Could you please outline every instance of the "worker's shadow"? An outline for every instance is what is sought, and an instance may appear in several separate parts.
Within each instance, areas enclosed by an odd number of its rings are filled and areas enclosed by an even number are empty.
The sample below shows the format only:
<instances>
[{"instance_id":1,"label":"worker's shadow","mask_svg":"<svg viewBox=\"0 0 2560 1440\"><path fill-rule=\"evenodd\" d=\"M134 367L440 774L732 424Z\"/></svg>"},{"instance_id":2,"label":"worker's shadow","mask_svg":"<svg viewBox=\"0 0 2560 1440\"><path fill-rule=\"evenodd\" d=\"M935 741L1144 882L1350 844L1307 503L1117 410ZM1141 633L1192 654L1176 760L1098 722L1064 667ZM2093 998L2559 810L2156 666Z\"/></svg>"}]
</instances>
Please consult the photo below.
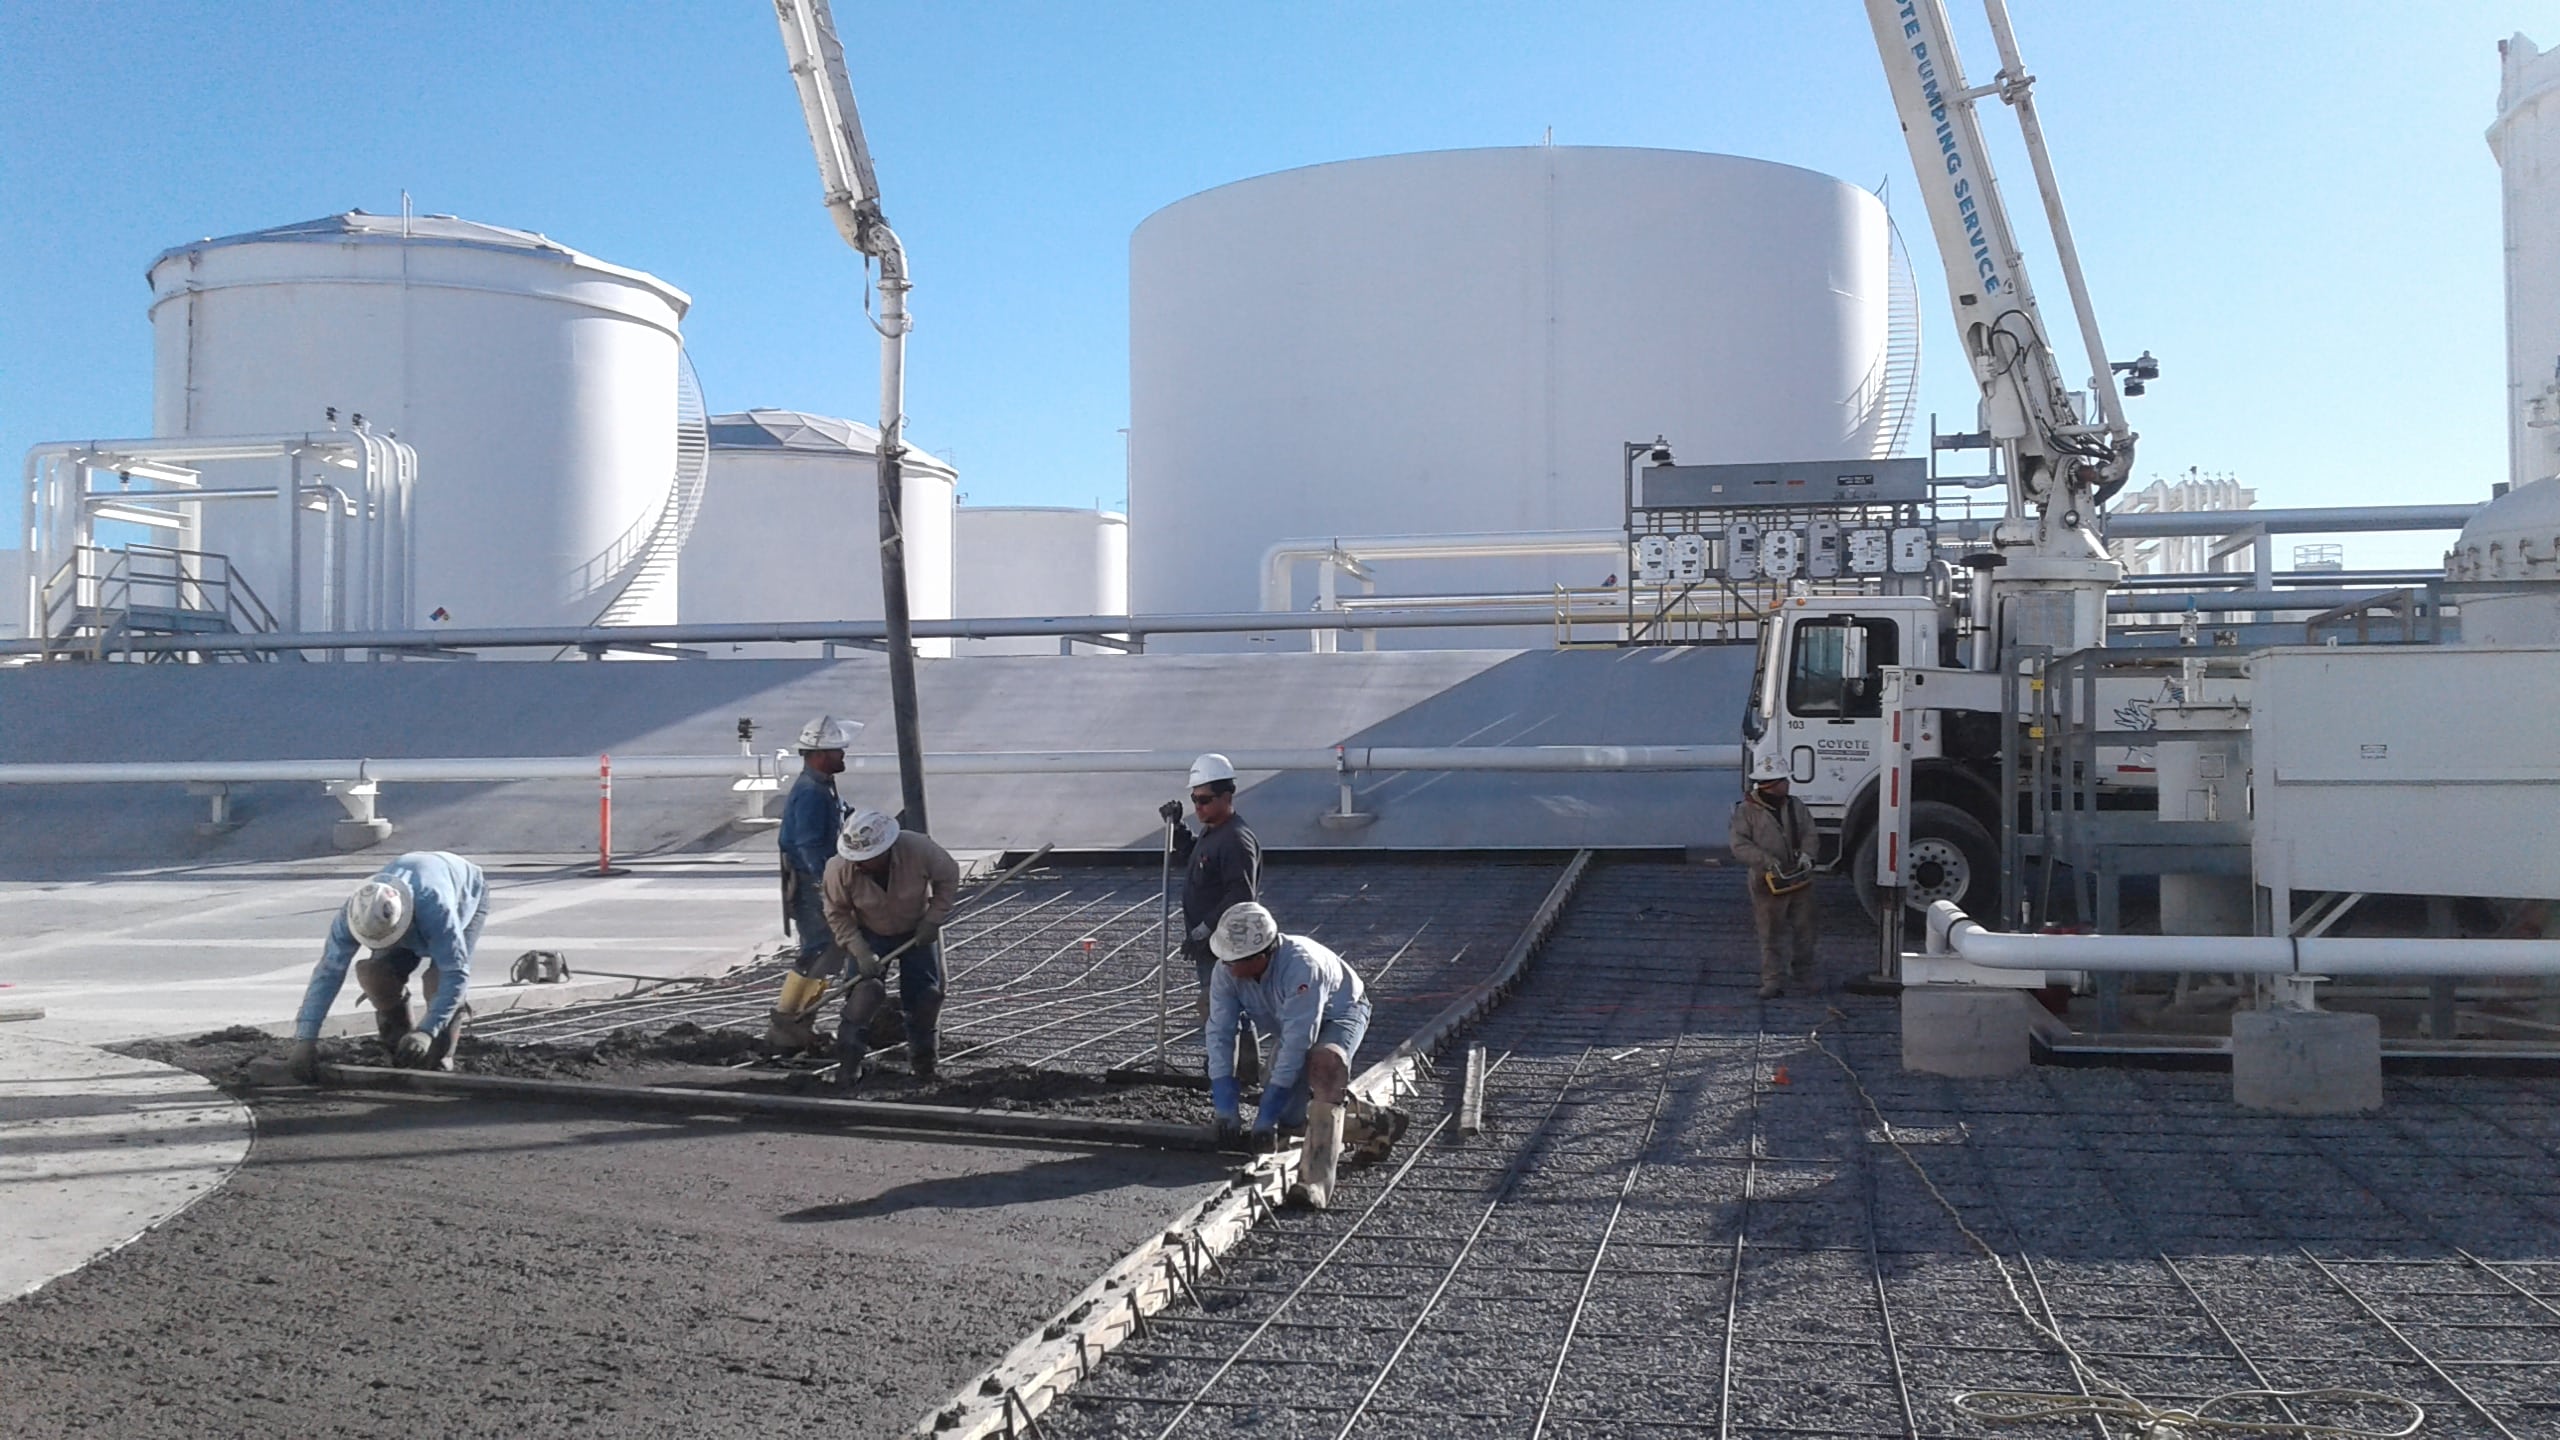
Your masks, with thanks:
<instances>
[{"instance_id":1,"label":"worker's shadow","mask_svg":"<svg viewBox=\"0 0 2560 1440\"><path fill-rule=\"evenodd\" d=\"M1078 1155L993 1174L960 1175L902 1183L869 1197L806 1207L778 1216L784 1223L828 1223L885 1216L913 1210L997 1208L1054 1201L1134 1186L1155 1189L1173 1189L1215 1180L1220 1170L1208 1157L1172 1156L1141 1157L1122 1152Z\"/></svg>"}]
</instances>

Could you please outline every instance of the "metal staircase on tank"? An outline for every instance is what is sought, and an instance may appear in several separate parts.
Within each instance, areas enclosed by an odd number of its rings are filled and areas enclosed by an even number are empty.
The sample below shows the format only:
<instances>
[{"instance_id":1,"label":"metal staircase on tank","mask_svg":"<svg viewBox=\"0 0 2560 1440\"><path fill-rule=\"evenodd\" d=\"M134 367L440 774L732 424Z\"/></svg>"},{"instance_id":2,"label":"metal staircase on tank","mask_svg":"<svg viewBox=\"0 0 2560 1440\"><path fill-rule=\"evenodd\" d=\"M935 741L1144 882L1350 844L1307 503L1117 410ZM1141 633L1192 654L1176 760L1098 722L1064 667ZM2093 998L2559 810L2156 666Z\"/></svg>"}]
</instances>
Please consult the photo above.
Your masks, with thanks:
<instances>
[{"instance_id":1,"label":"metal staircase on tank","mask_svg":"<svg viewBox=\"0 0 2560 1440\"><path fill-rule=\"evenodd\" d=\"M590 590L611 590L611 596L592 623L604 626L632 624L675 578L677 559L697 518L707 478L709 445L706 407L689 358L679 351L675 466L669 489L657 507L639 520L587 570L605 578Z\"/></svg>"},{"instance_id":2,"label":"metal staircase on tank","mask_svg":"<svg viewBox=\"0 0 2560 1440\"><path fill-rule=\"evenodd\" d=\"M43 590L45 658L103 659L122 650L125 639L267 633L278 630L277 619L224 554L144 545L118 547L81 546L47 581ZM216 662L302 660L300 652L242 652L216 649L208 652L142 652L133 659L186 662L207 654Z\"/></svg>"}]
</instances>

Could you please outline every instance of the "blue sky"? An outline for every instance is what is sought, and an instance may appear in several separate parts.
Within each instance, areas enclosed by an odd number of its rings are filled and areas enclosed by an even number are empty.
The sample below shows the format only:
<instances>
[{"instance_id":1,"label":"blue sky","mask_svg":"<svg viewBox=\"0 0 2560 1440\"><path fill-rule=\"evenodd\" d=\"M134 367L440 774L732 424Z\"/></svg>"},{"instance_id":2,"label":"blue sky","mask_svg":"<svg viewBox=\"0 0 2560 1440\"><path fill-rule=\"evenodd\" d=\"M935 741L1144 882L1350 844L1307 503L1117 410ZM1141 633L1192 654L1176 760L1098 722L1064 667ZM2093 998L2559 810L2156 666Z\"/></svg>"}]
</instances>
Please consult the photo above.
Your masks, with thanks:
<instances>
[{"instance_id":1,"label":"blue sky","mask_svg":"<svg viewBox=\"0 0 2560 1440\"><path fill-rule=\"evenodd\" d=\"M166 245L355 208L396 212L405 187L419 208L535 230L689 290L688 342L714 408L773 405L868 417L876 374L853 264L817 203L814 168L770 13L744 0L653 3L133 4L25 0L0 16L0 455L52 438L148 433L150 368L144 265ZM1538 142L1714 149L1801 164L1890 191L1920 267L1928 332L1923 400L1954 428L1971 419L1972 388L1947 339L1942 290L1863 13L1853 0L1535 4L837 4L889 208L917 270L908 411L915 440L957 462L976 503L1120 503L1128 234L1151 210L1205 187L1289 166L1404 150ZM2481 135L2494 111L2497 39L2517 30L2560 44L2560 1L2012 3L2111 350L2156 352L2165 378L2133 407L2145 477L2196 468L2234 472L2269 504L2392 503L2482 496L2505 467L2498 177ZM2351 564L2430 562L2441 537L2352 541ZM1994 66L1976 11L1953 0L1977 80ZM2002 168L2014 207L2032 212L2030 175L2013 144ZM2066 309L2057 273L2031 243L2046 305Z\"/></svg>"}]
</instances>

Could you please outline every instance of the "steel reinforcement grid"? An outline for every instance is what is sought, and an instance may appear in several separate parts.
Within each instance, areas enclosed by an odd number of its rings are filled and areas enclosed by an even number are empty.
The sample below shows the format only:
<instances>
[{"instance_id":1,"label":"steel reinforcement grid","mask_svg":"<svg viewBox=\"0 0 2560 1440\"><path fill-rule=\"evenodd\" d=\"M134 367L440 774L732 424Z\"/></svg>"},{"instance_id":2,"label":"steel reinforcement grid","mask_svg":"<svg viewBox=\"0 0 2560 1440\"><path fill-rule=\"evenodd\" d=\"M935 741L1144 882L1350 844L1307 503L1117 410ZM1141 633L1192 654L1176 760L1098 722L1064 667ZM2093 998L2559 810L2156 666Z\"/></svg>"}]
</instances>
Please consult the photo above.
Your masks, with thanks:
<instances>
[{"instance_id":1,"label":"steel reinforcement grid","mask_svg":"<svg viewBox=\"0 0 2560 1440\"><path fill-rule=\"evenodd\" d=\"M1948 1081L1901 1073L1895 1002L1839 994L1757 1001L1749 918L1734 871L1626 863L1595 867L1525 986L1471 1036L1490 1055L1484 1134L1466 1139L1431 1095L1396 1155L1347 1177L1330 1212L1266 1218L1188 1301L1164 1311L1038 1422L1053 1437L1297 1436L2076 1436L2142 1440L2121 1415L1989 1427L1956 1408L1960 1391L2041 1391L2069 1402L2094 1377L2167 1407L2241 1390L2359 1387L2422 1405L2426 1438L2560 1436L2560 1112L2551 1086L2506 1079L2393 1080L2387 1110L2368 1118L2297 1120L2235 1110L2225 1077L2045 1069L2006 1081ZM2409 1422L2407 1409L2373 1400L2229 1401L2218 1414L2307 1433L2386 1433ZM1825 971L1833 982L1860 970L1867 929L1851 909L1826 911ZM2077 1348L2090 1369L2076 1373L2023 1310ZM2003 1258L1997 1265L1959 1231L1955 1216Z\"/></svg>"},{"instance_id":2,"label":"steel reinforcement grid","mask_svg":"<svg viewBox=\"0 0 2560 1440\"><path fill-rule=\"evenodd\" d=\"M1156 967L1162 928L1159 866L1100 864L1035 869L1001 887L970 887L947 933L942 1063L952 1071L1009 1063L1087 1073L1152 1060L1156 1035ZM1308 935L1342 952L1370 987L1375 1007L1367 1049L1382 1053L1495 967L1560 872L1562 861L1538 859L1418 858L1310 859L1281 855L1266 863L1263 893L1287 932ZM772 957L714 981L667 986L644 994L548 1011L511 1012L475 1026L475 1036L504 1043L590 1044L624 1027L655 1031L677 1023L762 1028L785 962ZM1192 968L1177 956L1169 980L1168 1058L1173 1068L1195 1073L1201 1065Z\"/></svg>"}]
</instances>

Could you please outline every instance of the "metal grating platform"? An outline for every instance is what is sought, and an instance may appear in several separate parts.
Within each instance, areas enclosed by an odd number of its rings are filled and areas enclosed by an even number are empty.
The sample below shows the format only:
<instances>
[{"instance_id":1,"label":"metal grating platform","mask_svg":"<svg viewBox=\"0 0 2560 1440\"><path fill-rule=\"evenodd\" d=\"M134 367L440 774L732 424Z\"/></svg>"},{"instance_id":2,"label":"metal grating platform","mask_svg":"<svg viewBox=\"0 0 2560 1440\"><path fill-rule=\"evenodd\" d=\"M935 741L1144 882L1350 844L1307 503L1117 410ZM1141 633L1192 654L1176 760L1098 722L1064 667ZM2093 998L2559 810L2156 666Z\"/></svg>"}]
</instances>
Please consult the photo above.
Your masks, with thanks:
<instances>
[{"instance_id":1,"label":"metal grating platform","mask_svg":"<svg viewBox=\"0 0 2560 1440\"><path fill-rule=\"evenodd\" d=\"M1151 1058L1156 1038L1156 966L1161 930L1160 870L1153 866L1099 865L1036 870L965 905L948 930L943 1064L949 1069L1014 1064L1090 1073ZM1280 859L1266 866L1266 897L1287 932L1311 935L1344 954L1372 988L1372 1047L1380 1054L1497 965L1561 867L1543 859ZM626 1026L654 1029L677 1023L762 1028L785 964L774 958L711 982L563 1009L496 1016L473 1031L484 1039L513 1043L588 1043ZM1197 1071L1200 1051L1191 968L1177 958L1171 978L1168 1056L1175 1069Z\"/></svg>"},{"instance_id":2,"label":"metal grating platform","mask_svg":"<svg viewBox=\"0 0 2560 1440\"><path fill-rule=\"evenodd\" d=\"M1464 1140L1440 1113L1423 1113L1393 1164L1352 1174L1329 1214L1276 1216L1229 1255L1197 1305L1169 1309L1041 1420L1042 1434L1072 1437L1246 1434L1261 1436L2067 1436L2134 1437L2123 1420L2079 1419L1989 1428L1955 1408L1959 1390L2027 1389L2072 1395L2083 1382L2019 1309L2067 1336L2097 1373L2157 1404L2192 1403L2234 1389L2352 1386L2403 1396L2426 1409L2425 1437L2560 1435L2560 1112L2547 1085L2508 1079L2394 1079L2386 1113L2356 1120L2290 1120L2235 1111L2219 1077L2042 1070L2009 1082L1951 1082L1901 1074L1894 1003L1850 997L1756 1001L1748 918L1732 872L1619 864L1594 870L1527 985L1474 1035L1492 1055L1485 1134ZM2226 1406L2231 1419L2395 1427L2400 1409L2330 1400ZM1855 919L1830 914L1832 978L1855 972ZM1904 1155L2006 1263L2008 1276L1970 1245Z\"/></svg>"}]
</instances>

